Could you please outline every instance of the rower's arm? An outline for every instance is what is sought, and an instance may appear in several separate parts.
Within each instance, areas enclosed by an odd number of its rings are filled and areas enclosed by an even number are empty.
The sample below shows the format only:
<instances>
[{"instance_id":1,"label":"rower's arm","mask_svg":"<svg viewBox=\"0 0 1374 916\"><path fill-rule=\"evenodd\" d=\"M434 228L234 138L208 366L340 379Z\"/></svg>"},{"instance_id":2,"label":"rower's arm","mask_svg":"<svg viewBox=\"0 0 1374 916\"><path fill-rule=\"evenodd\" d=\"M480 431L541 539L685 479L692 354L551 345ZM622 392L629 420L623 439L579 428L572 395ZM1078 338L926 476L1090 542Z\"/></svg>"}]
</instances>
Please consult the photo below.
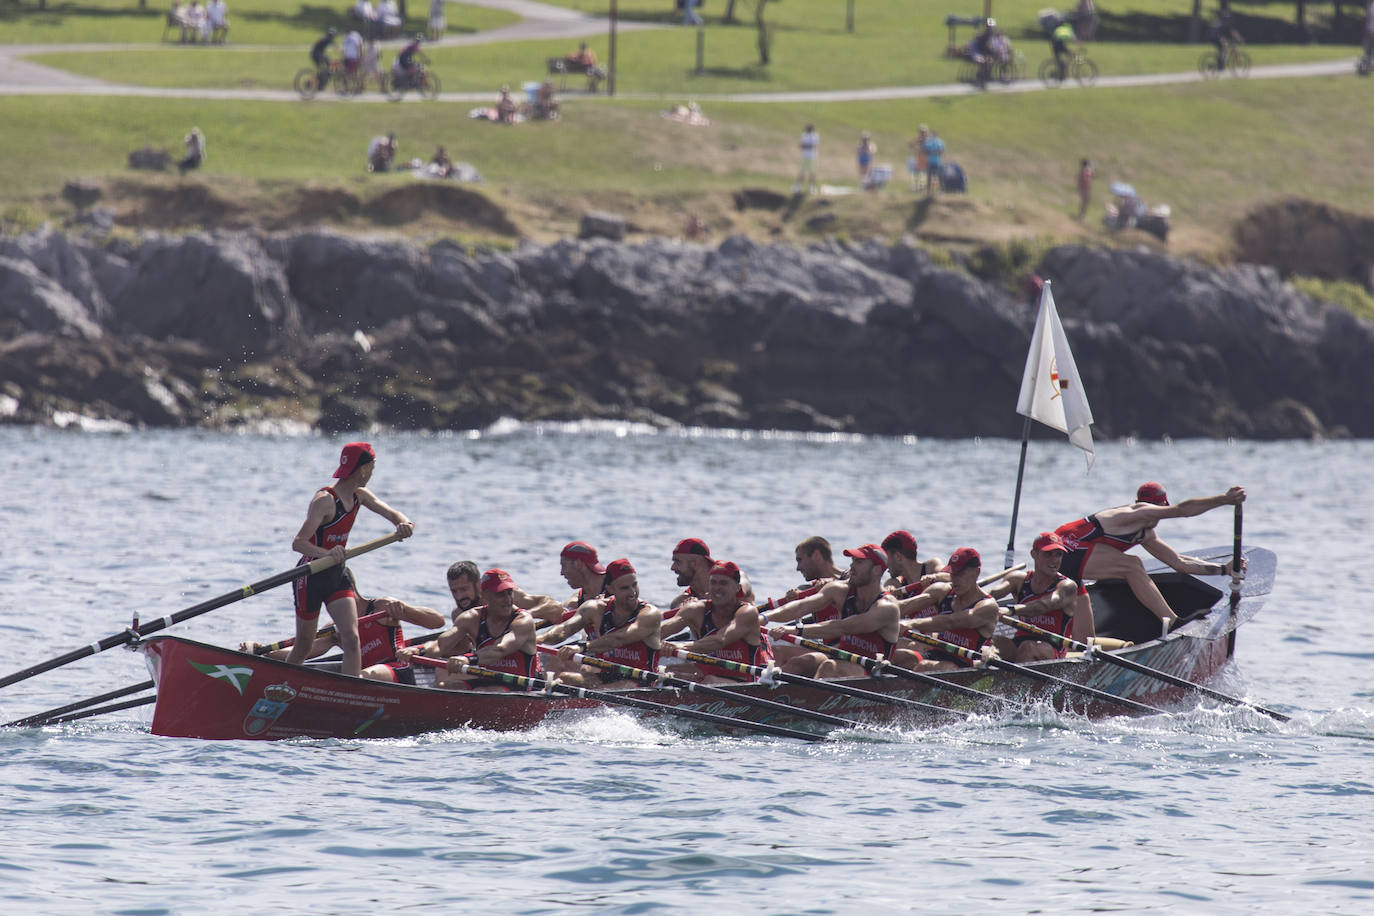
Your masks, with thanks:
<instances>
[{"instance_id":1,"label":"rower's arm","mask_svg":"<svg viewBox=\"0 0 1374 916\"><path fill-rule=\"evenodd\" d=\"M1141 545L1150 554L1174 570L1192 575L1219 575L1229 573L1229 564L1214 563L1181 554L1157 536L1145 538Z\"/></svg>"},{"instance_id":2,"label":"rower's arm","mask_svg":"<svg viewBox=\"0 0 1374 916\"><path fill-rule=\"evenodd\" d=\"M699 623L704 613L704 604L698 600L689 600L680 605L672 616L662 619L660 629L660 637L664 638L688 628L693 632L697 632L700 628Z\"/></svg>"},{"instance_id":3,"label":"rower's arm","mask_svg":"<svg viewBox=\"0 0 1374 916\"><path fill-rule=\"evenodd\" d=\"M918 618L909 622L908 627L924 633L936 633L947 630L964 629L977 629L981 631L992 628L995 624L999 611L996 601L987 596L971 607L963 610L931 617Z\"/></svg>"},{"instance_id":4,"label":"rower's arm","mask_svg":"<svg viewBox=\"0 0 1374 916\"><path fill-rule=\"evenodd\" d=\"M585 602L579 610L566 620L545 629L538 634L537 641L541 644L553 646L559 645L579 630L585 627L589 618L586 614L586 609L595 607L599 613L599 601Z\"/></svg>"},{"instance_id":5,"label":"rower's arm","mask_svg":"<svg viewBox=\"0 0 1374 916\"><path fill-rule=\"evenodd\" d=\"M1029 570L1017 573L1011 573L987 588L987 593L995 599L1000 599L1018 593L1026 578L1030 575Z\"/></svg>"},{"instance_id":6,"label":"rower's arm","mask_svg":"<svg viewBox=\"0 0 1374 916\"><path fill-rule=\"evenodd\" d=\"M327 492L320 490L311 500L305 521L292 542L292 550L313 560L330 555L331 551L312 543L315 533L325 522L333 510L333 499ZM340 547L340 554L345 549Z\"/></svg>"},{"instance_id":7,"label":"rower's arm","mask_svg":"<svg viewBox=\"0 0 1374 916\"><path fill-rule=\"evenodd\" d=\"M1225 505L1238 505L1245 500L1245 492L1243 487L1233 486L1225 493L1209 497L1197 497L1183 500L1176 504L1160 508L1160 518L1172 518L1193 517Z\"/></svg>"},{"instance_id":8,"label":"rower's arm","mask_svg":"<svg viewBox=\"0 0 1374 916\"><path fill-rule=\"evenodd\" d=\"M508 630L499 638L476 652L474 656L476 663L480 665L498 661L525 646L532 648L536 645L536 634L533 621L527 614L517 613Z\"/></svg>"},{"instance_id":9,"label":"rower's arm","mask_svg":"<svg viewBox=\"0 0 1374 916\"><path fill-rule=\"evenodd\" d=\"M600 636L587 643L586 650L594 654L643 640L650 640L660 632L662 612L650 605L640 610L635 620L629 625Z\"/></svg>"},{"instance_id":10,"label":"rower's arm","mask_svg":"<svg viewBox=\"0 0 1374 916\"><path fill-rule=\"evenodd\" d=\"M393 626L402 623L409 623L431 629L442 628L446 622L443 614L429 607L411 605L398 599L386 597L373 600L372 611L386 614Z\"/></svg>"},{"instance_id":11,"label":"rower's arm","mask_svg":"<svg viewBox=\"0 0 1374 916\"><path fill-rule=\"evenodd\" d=\"M1072 580L1064 579L1059 582L1054 591L1047 595L1022 605L1013 606L1013 612L1020 616L1068 608L1073 604L1078 591L1078 584Z\"/></svg>"},{"instance_id":12,"label":"rower's arm","mask_svg":"<svg viewBox=\"0 0 1374 916\"><path fill-rule=\"evenodd\" d=\"M913 597L898 602L900 617L916 617L923 611L935 606L947 596L951 590L949 582L937 582L925 591Z\"/></svg>"},{"instance_id":13,"label":"rower's arm","mask_svg":"<svg viewBox=\"0 0 1374 916\"><path fill-rule=\"evenodd\" d=\"M710 653L737 641L743 640L748 641L750 636L754 636L753 646L760 638L760 616L756 607L752 605L742 605L736 612L729 623L722 629L711 635L690 643L691 651Z\"/></svg>"},{"instance_id":14,"label":"rower's arm","mask_svg":"<svg viewBox=\"0 0 1374 916\"><path fill-rule=\"evenodd\" d=\"M527 611L537 620L555 623L561 622L563 618L564 606L551 596L530 594L521 589L517 588L514 597L515 605Z\"/></svg>"},{"instance_id":15,"label":"rower's arm","mask_svg":"<svg viewBox=\"0 0 1374 916\"><path fill-rule=\"evenodd\" d=\"M843 597L848 588L847 583L836 581L828 584L812 595L789 602L769 612L766 617L770 623L783 623L793 621L819 612L827 607L843 601Z\"/></svg>"},{"instance_id":16,"label":"rower's arm","mask_svg":"<svg viewBox=\"0 0 1374 916\"><path fill-rule=\"evenodd\" d=\"M889 597L877 601L863 613L844 618L835 618L822 623L805 625L799 634L805 638L824 640L848 634L874 633L893 626L898 620L897 606L894 600Z\"/></svg>"},{"instance_id":17,"label":"rower's arm","mask_svg":"<svg viewBox=\"0 0 1374 916\"><path fill-rule=\"evenodd\" d=\"M395 525L402 538L408 537L413 531L414 525L403 513L391 507L366 488L360 488L356 491L359 500L362 505L385 518Z\"/></svg>"}]
</instances>

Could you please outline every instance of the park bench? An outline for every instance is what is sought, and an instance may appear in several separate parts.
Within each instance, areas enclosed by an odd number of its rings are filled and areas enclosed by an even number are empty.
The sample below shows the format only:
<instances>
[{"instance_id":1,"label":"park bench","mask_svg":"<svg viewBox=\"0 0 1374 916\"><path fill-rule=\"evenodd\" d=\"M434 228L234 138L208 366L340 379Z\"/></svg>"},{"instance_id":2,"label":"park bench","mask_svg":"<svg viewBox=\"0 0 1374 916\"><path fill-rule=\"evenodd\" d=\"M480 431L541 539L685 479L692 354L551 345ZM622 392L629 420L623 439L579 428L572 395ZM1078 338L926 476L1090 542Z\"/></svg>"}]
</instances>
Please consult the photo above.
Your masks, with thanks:
<instances>
[{"instance_id":1,"label":"park bench","mask_svg":"<svg viewBox=\"0 0 1374 916\"><path fill-rule=\"evenodd\" d=\"M551 77L558 76L560 92L566 90L567 77L571 74L587 76L587 88L589 92L595 93L600 80L604 78L604 72L597 66L588 67L583 64L564 57L549 57L546 63L546 72Z\"/></svg>"},{"instance_id":2,"label":"park bench","mask_svg":"<svg viewBox=\"0 0 1374 916\"><path fill-rule=\"evenodd\" d=\"M985 20L982 16L960 16L952 14L946 16L944 23L949 29L948 41L946 51L946 57L959 58L964 56L963 44L958 43L956 35L959 26L971 26L975 32L984 24Z\"/></svg>"}]
</instances>

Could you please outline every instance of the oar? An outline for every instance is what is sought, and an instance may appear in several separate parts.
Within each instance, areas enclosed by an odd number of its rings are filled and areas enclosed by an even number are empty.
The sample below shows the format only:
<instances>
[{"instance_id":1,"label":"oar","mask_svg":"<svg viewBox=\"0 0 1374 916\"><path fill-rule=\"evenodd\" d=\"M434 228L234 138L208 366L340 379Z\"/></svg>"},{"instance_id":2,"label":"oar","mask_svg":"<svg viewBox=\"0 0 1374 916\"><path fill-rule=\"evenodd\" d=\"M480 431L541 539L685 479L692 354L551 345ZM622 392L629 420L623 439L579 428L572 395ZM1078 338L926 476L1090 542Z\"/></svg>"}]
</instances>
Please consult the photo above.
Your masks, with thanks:
<instances>
[{"instance_id":1,"label":"oar","mask_svg":"<svg viewBox=\"0 0 1374 916\"><path fill-rule=\"evenodd\" d=\"M720 726L744 730L750 730L774 736L814 742L825 740L824 736L736 718L662 704L609 692L565 685L554 679L533 678L501 672L475 665L464 663L461 667L462 673L498 680L510 686L524 690L547 691L575 697L592 699L609 704L619 705L708 722ZM437 668L447 668L447 660L416 656L411 661Z\"/></svg>"},{"instance_id":2,"label":"oar","mask_svg":"<svg viewBox=\"0 0 1374 916\"><path fill-rule=\"evenodd\" d=\"M1237 503L1235 507L1233 541L1233 568L1231 580L1230 608L1234 611L1238 606L1241 596L1240 592L1244 576L1242 569L1242 529L1243 525L1242 504Z\"/></svg>"},{"instance_id":3,"label":"oar","mask_svg":"<svg viewBox=\"0 0 1374 916\"><path fill-rule=\"evenodd\" d=\"M296 641L294 636L270 644L260 645L254 649L252 654L260 656L265 655L277 650L294 646ZM336 631L336 624L330 623L317 630L316 637L331 635ZM385 616L387 612L377 612L370 614L358 617L359 624Z\"/></svg>"},{"instance_id":4,"label":"oar","mask_svg":"<svg viewBox=\"0 0 1374 916\"><path fill-rule=\"evenodd\" d=\"M922 683L928 686L977 700L993 700L1006 706L1013 703L1008 699L933 676L894 665L888 662L850 652L821 642L790 634L778 637L784 641L826 654L836 659L862 665L871 675L890 674L899 678Z\"/></svg>"},{"instance_id":5,"label":"oar","mask_svg":"<svg viewBox=\"0 0 1374 916\"><path fill-rule=\"evenodd\" d=\"M151 704L157 700L157 695L151 695L130 700L72 714L58 717L35 723L36 726L43 726L60 724L103 714Z\"/></svg>"},{"instance_id":6,"label":"oar","mask_svg":"<svg viewBox=\"0 0 1374 916\"><path fill-rule=\"evenodd\" d=\"M1095 647L1060 635L1014 617L1002 616L1001 621L1061 648L1085 652L1084 657L1091 660L1101 660L1173 685L1194 690L1206 696L1229 704L1250 708L1283 722L1290 721L1290 717L1257 704L1224 694L1205 686L1122 657L1100 651Z\"/></svg>"},{"instance_id":7,"label":"oar","mask_svg":"<svg viewBox=\"0 0 1374 916\"><path fill-rule=\"evenodd\" d=\"M104 702L153 688L155 684L151 679L143 682L38 713L6 723L0 727L21 727L40 726L47 723L55 717Z\"/></svg>"},{"instance_id":8,"label":"oar","mask_svg":"<svg viewBox=\"0 0 1374 916\"><path fill-rule=\"evenodd\" d=\"M337 565L337 561L330 557L324 557L288 570L156 620L133 627L57 657L0 678L0 688L4 687L69 663L130 642L138 638L305 576ZM345 552L349 559L399 540L402 536L398 531L376 539Z\"/></svg>"},{"instance_id":9,"label":"oar","mask_svg":"<svg viewBox=\"0 0 1374 916\"><path fill-rule=\"evenodd\" d=\"M947 654L956 656L974 664L986 664L987 666L1015 672L1029 679L1055 685L1060 688L1114 704L1141 714L1164 714L1164 711L1155 707L1047 674L1025 666L1007 661L996 656L986 657L982 654L915 630L908 630L908 636L915 641L934 647Z\"/></svg>"},{"instance_id":10,"label":"oar","mask_svg":"<svg viewBox=\"0 0 1374 916\"><path fill-rule=\"evenodd\" d=\"M778 702L696 682L677 676L619 664L580 652L573 655L573 660L602 670L615 672L646 685L667 685L690 692L719 697L778 712L795 715L838 727L853 728L863 728L859 722L785 703ZM556 655L559 650L546 646L539 646L539 651Z\"/></svg>"},{"instance_id":11,"label":"oar","mask_svg":"<svg viewBox=\"0 0 1374 916\"><path fill-rule=\"evenodd\" d=\"M714 666L764 680L769 679L804 686L879 703L925 712L936 712L968 717L968 712L868 690L844 684L787 673L773 667L766 668L690 651L665 641L664 650L676 656L698 664Z\"/></svg>"}]
</instances>

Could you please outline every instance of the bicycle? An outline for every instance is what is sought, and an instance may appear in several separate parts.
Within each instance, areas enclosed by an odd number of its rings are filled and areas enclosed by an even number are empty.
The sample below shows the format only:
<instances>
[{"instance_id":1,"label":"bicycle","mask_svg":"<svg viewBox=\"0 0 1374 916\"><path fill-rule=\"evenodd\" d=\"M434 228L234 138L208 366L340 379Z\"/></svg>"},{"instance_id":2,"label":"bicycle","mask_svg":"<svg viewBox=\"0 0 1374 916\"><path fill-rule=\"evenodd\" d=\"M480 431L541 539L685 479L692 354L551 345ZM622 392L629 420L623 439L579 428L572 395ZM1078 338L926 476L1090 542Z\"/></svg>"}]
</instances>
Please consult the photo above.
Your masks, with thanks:
<instances>
[{"instance_id":1,"label":"bicycle","mask_svg":"<svg viewBox=\"0 0 1374 916\"><path fill-rule=\"evenodd\" d=\"M1059 60L1055 57L1048 58L1039 66L1038 77L1047 87L1058 88L1067 78L1072 78L1081 86L1091 86L1095 84L1099 74L1097 65L1081 51L1075 51L1070 59L1061 69Z\"/></svg>"},{"instance_id":2,"label":"bicycle","mask_svg":"<svg viewBox=\"0 0 1374 916\"><path fill-rule=\"evenodd\" d=\"M1225 70L1229 70L1234 77L1241 78L1248 76L1251 68L1251 59L1247 52L1242 50L1233 44L1227 44L1225 52L1225 56L1219 68L1216 51L1205 52L1198 60L1198 69L1204 79L1212 79L1219 78Z\"/></svg>"},{"instance_id":3,"label":"bicycle","mask_svg":"<svg viewBox=\"0 0 1374 916\"><path fill-rule=\"evenodd\" d=\"M302 100L312 100L321 89L322 78L332 85L336 94L345 97L361 93L363 86L361 74L347 72L341 60L331 60L327 68L306 67L298 71L293 80L293 87Z\"/></svg>"}]
</instances>

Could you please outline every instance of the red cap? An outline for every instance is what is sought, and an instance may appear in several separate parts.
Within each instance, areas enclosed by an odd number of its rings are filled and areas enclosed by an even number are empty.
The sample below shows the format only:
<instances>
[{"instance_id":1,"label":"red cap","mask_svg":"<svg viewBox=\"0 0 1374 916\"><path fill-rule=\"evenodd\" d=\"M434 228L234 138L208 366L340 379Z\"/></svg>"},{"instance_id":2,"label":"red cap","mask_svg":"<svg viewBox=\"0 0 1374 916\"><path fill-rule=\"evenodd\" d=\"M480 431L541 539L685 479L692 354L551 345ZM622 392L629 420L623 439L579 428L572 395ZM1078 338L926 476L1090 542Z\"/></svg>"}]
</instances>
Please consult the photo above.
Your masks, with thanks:
<instances>
[{"instance_id":1,"label":"red cap","mask_svg":"<svg viewBox=\"0 0 1374 916\"><path fill-rule=\"evenodd\" d=\"M884 550L878 545L869 543L856 548L843 550L844 555L853 558L870 560L885 570L888 568L888 559Z\"/></svg>"},{"instance_id":2,"label":"red cap","mask_svg":"<svg viewBox=\"0 0 1374 916\"><path fill-rule=\"evenodd\" d=\"M710 559L710 552L708 547L704 541L698 538L693 537L681 540L674 548L672 554L687 554L700 556Z\"/></svg>"},{"instance_id":3,"label":"red cap","mask_svg":"<svg viewBox=\"0 0 1374 916\"><path fill-rule=\"evenodd\" d=\"M710 576L723 576L732 579L737 583L741 581L741 571L737 564L731 561L719 561L714 564L710 571Z\"/></svg>"},{"instance_id":4,"label":"red cap","mask_svg":"<svg viewBox=\"0 0 1374 916\"><path fill-rule=\"evenodd\" d=\"M1168 506L1169 502L1164 487L1158 482L1150 481L1140 485L1136 496L1136 500L1162 506Z\"/></svg>"},{"instance_id":5,"label":"red cap","mask_svg":"<svg viewBox=\"0 0 1374 916\"><path fill-rule=\"evenodd\" d=\"M607 569L599 563L597 551L590 545L582 541L572 541L561 550L561 557L580 561L589 567L594 573L605 574Z\"/></svg>"},{"instance_id":6,"label":"red cap","mask_svg":"<svg viewBox=\"0 0 1374 916\"><path fill-rule=\"evenodd\" d=\"M881 546L884 551L895 549L914 555L917 551L917 541L911 532L904 530L896 530L883 539Z\"/></svg>"},{"instance_id":7,"label":"red cap","mask_svg":"<svg viewBox=\"0 0 1374 916\"><path fill-rule=\"evenodd\" d=\"M624 576L634 574L636 571L628 559L624 558L619 558L608 563L605 567L605 571L608 582L612 583L616 580Z\"/></svg>"},{"instance_id":8,"label":"red cap","mask_svg":"<svg viewBox=\"0 0 1374 916\"><path fill-rule=\"evenodd\" d=\"M981 558L975 549L968 547L958 548L952 555L948 563L942 570L956 576L970 566L981 567Z\"/></svg>"},{"instance_id":9,"label":"red cap","mask_svg":"<svg viewBox=\"0 0 1374 916\"><path fill-rule=\"evenodd\" d=\"M342 449L339 466L333 474L334 478L342 479L353 473L359 466L367 461L375 460L376 456L374 449L368 442L348 442Z\"/></svg>"},{"instance_id":10,"label":"red cap","mask_svg":"<svg viewBox=\"0 0 1374 916\"><path fill-rule=\"evenodd\" d=\"M515 589L516 585L510 574L500 568L492 568L483 573L480 582L480 590L486 592L497 593Z\"/></svg>"},{"instance_id":11,"label":"red cap","mask_svg":"<svg viewBox=\"0 0 1374 916\"><path fill-rule=\"evenodd\" d=\"M1031 549L1036 552L1055 551L1068 552L1068 548L1060 536L1054 532L1041 532L1033 542Z\"/></svg>"}]
</instances>

